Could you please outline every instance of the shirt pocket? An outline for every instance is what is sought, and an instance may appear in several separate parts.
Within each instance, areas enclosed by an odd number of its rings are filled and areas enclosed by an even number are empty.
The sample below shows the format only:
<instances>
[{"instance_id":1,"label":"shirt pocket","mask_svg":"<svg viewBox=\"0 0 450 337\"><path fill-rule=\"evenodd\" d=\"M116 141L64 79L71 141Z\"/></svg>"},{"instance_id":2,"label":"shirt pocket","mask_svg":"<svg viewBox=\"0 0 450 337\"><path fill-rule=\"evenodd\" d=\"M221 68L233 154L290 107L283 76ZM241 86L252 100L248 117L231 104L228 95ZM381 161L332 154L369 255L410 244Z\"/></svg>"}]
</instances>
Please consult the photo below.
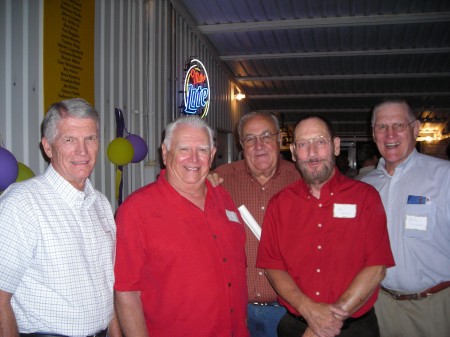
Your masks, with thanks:
<instances>
[{"instance_id":1,"label":"shirt pocket","mask_svg":"<svg viewBox=\"0 0 450 337\"><path fill-rule=\"evenodd\" d=\"M407 204L406 207L406 217L405 215L403 230L404 228L404 236L408 238L415 238L421 240L428 240L432 238L435 226L436 220L436 205L428 203L429 204Z\"/></svg>"}]
</instances>

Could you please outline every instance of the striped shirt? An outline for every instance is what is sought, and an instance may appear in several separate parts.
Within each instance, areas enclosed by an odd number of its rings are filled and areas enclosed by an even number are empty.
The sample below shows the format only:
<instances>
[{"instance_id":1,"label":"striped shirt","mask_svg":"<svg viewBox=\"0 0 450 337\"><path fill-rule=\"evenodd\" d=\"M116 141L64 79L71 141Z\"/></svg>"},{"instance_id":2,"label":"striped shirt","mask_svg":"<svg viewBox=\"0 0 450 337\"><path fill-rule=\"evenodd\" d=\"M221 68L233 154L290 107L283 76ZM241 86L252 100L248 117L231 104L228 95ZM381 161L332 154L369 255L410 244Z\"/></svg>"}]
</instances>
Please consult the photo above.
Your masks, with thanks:
<instances>
[{"instance_id":1,"label":"striped shirt","mask_svg":"<svg viewBox=\"0 0 450 337\"><path fill-rule=\"evenodd\" d=\"M84 336L92 334L107 327L113 316L113 285L114 281L113 268L115 249L115 225L111 207L105 196L96 190L87 179L84 192L76 189L50 166L44 174L10 186L0 198L0 289L13 294L11 302L20 333L43 332L73 336Z\"/></svg>"},{"instance_id":2,"label":"striped shirt","mask_svg":"<svg viewBox=\"0 0 450 337\"><path fill-rule=\"evenodd\" d=\"M280 159L275 174L262 186L257 179L253 177L249 169L244 160L222 165L215 170L224 180L223 185L230 194L237 207L245 205L258 224L262 226L263 220L267 205L271 197L288 185L301 177L299 172L293 163ZM250 304L256 302L262 303L277 302L277 297L266 277L263 269L256 268L256 258L259 242L246 225L246 234L247 280L249 296L248 300Z\"/></svg>"}]
</instances>

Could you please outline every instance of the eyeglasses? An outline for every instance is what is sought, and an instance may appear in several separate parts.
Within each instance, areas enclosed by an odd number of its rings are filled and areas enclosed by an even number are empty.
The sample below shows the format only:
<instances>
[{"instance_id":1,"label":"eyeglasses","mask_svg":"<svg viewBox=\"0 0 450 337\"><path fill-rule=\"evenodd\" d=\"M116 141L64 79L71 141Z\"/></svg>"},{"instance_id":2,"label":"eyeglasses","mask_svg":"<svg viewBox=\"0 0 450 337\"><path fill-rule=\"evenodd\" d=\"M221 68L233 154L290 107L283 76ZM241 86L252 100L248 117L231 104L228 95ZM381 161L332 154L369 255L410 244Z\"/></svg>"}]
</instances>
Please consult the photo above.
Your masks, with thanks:
<instances>
[{"instance_id":1,"label":"eyeglasses","mask_svg":"<svg viewBox=\"0 0 450 337\"><path fill-rule=\"evenodd\" d=\"M319 136L313 138L296 140L294 143L296 148L301 150L305 150L309 148L311 144L314 144L317 149L322 149L326 147L329 143L331 140L331 138L327 138L323 136Z\"/></svg>"},{"instance_id":2,"label":"eyeglasses","mask_svg":"<svg viewBox=\"0 0 450 337\"><path fill-rule=\"evenodd\" d=\"M268 131L258 135L249 135L243 138L242 142L245 147L251 147L256 145L257 139L259 139L261 143L266 144L271 143L273 140L273 136L278 135L279 132L271 133L273 132Z\"/></svg>"},{"instance_id":3,"label":"eyeglasses","mask_svg":"<svg viewBox=\"0 0 450 337\"><path fill-rule=\"evenodd\" d=\"M383 124L377 124L373 126L375 133L380 133L378 134L386 133L390 127L394 132L401 132L405 131L408 126L409 126L416 121L414 120L408 124L404 123L395 123L391 125Z\"/></svg>"}]
</instances>

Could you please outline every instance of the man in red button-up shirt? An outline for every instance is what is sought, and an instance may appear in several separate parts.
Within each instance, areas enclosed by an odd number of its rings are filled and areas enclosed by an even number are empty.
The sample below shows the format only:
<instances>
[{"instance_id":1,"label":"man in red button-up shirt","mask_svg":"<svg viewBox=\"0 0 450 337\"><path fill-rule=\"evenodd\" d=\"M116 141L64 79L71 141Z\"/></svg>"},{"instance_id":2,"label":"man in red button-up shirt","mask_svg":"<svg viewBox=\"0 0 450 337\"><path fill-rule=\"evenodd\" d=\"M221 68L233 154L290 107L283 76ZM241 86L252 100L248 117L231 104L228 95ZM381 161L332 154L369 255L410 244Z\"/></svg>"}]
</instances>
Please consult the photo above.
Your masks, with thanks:
<instances>
[{"instance_id":1,"label":"man in red button-up shirt","mask_svg":"<svg viewBox=\"0 0 450 337\"><path fill-rule=\"evenodd\" d=\"M120 325L125 335L131 337L249 337L246 325L247 288L246 284L245 235L242 220L230 196L222 186L213 188L209 182L205 182L216 150L213 144L212 130L201 118L192 116L180 118L168 125L162 149L163 159L166 169L161 172L157 181L138 190L129 196L117 211L117 249L115 271L116 306Z\"/></svg>"},{"instance_id":2,"label":"man in red button-up shirt","mask_svg":"<svg viewBox=\"0 0 450 337\"><path fill-rule=\"evenodd\" d=\"M294 131L294 142L291 146L292 155L303 178L274 196L269 203L264 222L257 260L257 266L265 269L270 281L280 298L280 302L287 307L288 313L281 319L278 329L278 337L302 336L379 336L378 326L373 306L378 294L380 281L384 278L386 268L394 264L387 233L385 213L378 192L370 186L342 175L335 167L335 157L340 153L340 139L335 136L330 123L325 119L315 116L307 116L297 124Z\"/></svg>"}]
</instances>

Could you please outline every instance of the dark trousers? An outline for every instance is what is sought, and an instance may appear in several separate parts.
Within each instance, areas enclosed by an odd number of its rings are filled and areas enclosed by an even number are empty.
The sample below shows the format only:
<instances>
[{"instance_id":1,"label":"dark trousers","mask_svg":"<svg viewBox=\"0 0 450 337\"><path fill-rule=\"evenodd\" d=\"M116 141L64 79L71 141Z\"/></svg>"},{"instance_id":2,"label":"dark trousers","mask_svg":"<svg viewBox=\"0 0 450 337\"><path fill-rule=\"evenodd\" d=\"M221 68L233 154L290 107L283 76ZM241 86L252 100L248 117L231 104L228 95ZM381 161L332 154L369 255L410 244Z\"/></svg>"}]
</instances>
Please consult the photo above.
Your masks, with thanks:
<instances>
[{"instance_id":1,"label":"dark trousers","mask_svg":"<svg viewBox=\"0 0 450 337\"><path fill-rule=\"evenodd\" d=\"M338 337L378 337L380 336L377 319L373 308L368 313L357 319L350 319L344 323L344 324ZM300 320L289 312L279 321L277 331L278 337L301 337L307 328L309 326L304 321Z\"/></svg>"}]
</instances>

